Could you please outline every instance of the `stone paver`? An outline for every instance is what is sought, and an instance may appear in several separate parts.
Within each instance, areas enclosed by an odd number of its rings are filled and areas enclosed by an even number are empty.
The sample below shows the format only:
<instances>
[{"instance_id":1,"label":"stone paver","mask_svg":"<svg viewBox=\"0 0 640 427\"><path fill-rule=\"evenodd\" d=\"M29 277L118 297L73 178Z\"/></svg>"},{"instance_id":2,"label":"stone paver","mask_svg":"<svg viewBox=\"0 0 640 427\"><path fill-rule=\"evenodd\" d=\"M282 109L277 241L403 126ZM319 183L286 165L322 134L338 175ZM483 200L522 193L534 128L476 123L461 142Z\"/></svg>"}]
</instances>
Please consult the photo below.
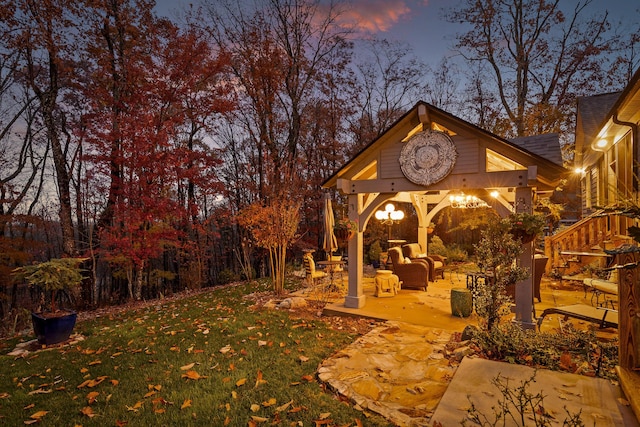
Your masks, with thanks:
<instances>
[{"instance_id":1,"label":"stone paver","mask_svg":"<svg viewBox=\"0 0 640 427\"><path fill-rule=\"evenodd\" d=\"M457 367L450 365L445 348L451 337L451 332L427 327L392 321L388 321L360 338L350 345L322 363L318 371L319 379L337 392L350 399L362 408L378 413L399 426L427 426L430 418L444 393Z\"/></svg>"}]
</instances>

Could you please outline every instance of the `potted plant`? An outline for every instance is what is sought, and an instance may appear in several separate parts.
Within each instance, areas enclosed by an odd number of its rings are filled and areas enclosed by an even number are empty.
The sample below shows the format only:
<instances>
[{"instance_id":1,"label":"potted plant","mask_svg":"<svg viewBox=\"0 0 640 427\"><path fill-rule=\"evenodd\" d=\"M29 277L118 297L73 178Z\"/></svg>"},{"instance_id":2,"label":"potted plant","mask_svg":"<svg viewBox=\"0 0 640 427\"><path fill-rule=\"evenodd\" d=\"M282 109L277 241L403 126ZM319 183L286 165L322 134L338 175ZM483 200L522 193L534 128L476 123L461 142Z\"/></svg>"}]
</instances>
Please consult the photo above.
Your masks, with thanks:
<instances>
[{"instance_id":1,"label":"potted plant","mask_svg":"<svg viewBox=\"0 0 640 427\"><path fill-rule=\"evenodd\" d=\"M370 245L368 253L369 259L375 269L380 267L380 257L382 250L380 243L377 239Z\"/></svg>"},{"instance_id":2,"label":"potted plant","mask_svg":"<svg viewBox=\"0 0 640 427\"><path fill-rule=\"evenodd\" d=\"M45 311L32 313L32 319L34 331L40 344L49 345L62 342L68 339L76 323L77 313L72 310L61 310L56 307L56 299L59 291L73 290L79 286L83 279L82 270L79 266L86 258L63 258L61 259L54 259L44 262L20 267L14 270L14 279L26 281L29 285L37 287L50 296L49 308Z\"/></svg>"},{"instance_id":3,"label":"potted plant","mask_svg":"<svg viewBox=\"0 0 640 427\"><path fill-rule=\"evenodd\" d=\"M358 230L357 222L346 218L336 221L334 228L334 233L338 239L344 240L348 240L352 238Z\"/></svg>"},{"instance_id":4,"label":"potted plant","mask_svg":"<svg viewBox=\"0 0 640 427\"><path fill-rule=\"evenodd\" d=\"M528 243L532 241L543 232L546 223L543 215L535 213L532 214L528 213L514 213L509 216L509 221L511 226L510 233L515 237L513 238L518 239L523 243Z\"/></svg>"}]
</instances>

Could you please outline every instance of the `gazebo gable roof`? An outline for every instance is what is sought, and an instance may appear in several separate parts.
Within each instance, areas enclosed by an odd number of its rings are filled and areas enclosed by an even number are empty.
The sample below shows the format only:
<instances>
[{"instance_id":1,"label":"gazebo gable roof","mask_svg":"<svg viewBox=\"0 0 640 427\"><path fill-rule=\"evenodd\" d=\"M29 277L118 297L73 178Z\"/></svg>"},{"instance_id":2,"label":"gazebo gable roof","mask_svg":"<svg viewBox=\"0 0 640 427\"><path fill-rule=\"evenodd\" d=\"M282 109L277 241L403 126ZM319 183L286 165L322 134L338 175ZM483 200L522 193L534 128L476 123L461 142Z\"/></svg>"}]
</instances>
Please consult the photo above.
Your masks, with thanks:
<instances>
[{"instance_id":1,"label":"gazebo gable roof","mask_svg":"<svg viewBox=\"0 0 640 427\"><path fill-rule=\"evenodd\" d=\"M397 192L402 191L423 192L471 188L507 187L532 185L546 191L552 190L559 183L562 176L568 170L549 160L454 116L425 102L419 102L402 116L379 137L365 147L322 184L325 189L336 186L346 194L374 192ZM426 186L412 182L403 174L400 159L402 149L413 136L428 130L434 130L448 134L455 146L456 156L455 163L445 178L438 182ZM473 182L468 182L470 175L474 176Z\"/></svg>"}]
</instances>

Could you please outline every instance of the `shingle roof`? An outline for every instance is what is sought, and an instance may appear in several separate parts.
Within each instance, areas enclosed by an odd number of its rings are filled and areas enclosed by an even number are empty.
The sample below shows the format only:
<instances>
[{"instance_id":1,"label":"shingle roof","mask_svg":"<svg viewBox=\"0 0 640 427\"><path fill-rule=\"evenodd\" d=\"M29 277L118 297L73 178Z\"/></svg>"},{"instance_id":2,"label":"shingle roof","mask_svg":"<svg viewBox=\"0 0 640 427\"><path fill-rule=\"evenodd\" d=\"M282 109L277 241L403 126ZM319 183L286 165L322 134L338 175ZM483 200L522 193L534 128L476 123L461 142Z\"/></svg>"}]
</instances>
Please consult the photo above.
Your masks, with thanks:
<instances>
[{"instance_id":1,"label":"shingle roof","mask_svg":"<svg viewBox=\"0 0 640 427\"><path fill-rule=\"evenodd\" d=\"M581 127L575 131L579 132L589 141L595 138L597 133L602 125L604 120L619 97L621 92L610 93L578 98L577 109L579 121L576 125Z\"/></svg>"},{"instance_id":2,"label":"shingle roof","mask_svg":"<svg viewBox=\"0 0 640 427\"><path fill-rule=\"evenodd\" d=\"M561 166L563 165L563 162L558 133L547 134L510 139L509 141L520 147L525 149L535 154L545 158Z\"/></svg>"}]
</instances>

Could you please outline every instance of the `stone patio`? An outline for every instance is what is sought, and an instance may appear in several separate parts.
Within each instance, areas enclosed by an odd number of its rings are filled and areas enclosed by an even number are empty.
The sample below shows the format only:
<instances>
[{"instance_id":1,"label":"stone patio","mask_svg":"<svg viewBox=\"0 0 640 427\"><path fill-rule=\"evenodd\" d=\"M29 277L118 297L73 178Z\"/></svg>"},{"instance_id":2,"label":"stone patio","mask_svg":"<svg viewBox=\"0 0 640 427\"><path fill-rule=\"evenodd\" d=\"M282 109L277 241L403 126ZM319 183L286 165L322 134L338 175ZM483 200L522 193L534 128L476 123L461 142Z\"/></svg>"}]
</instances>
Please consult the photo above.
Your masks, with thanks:
<instances>
[{"instance_id":1,"label":"stone patio","mask_svg":"<svg viewBox=\"0 0 640 427\"><path fill-rule=\"evenodd\" d=\"M468 395L472 396L475 405L490 415L499 395L497 389L491 393L486 392L498 373L518 381L528 379L533 372L531 368L465 357L471 352L462 342L458 348L451 348L450 337L468 325L476 325L478 320L474 312L469 318L452 317L449 296L452 288L466 286L466 277L464 273L454 271L446 273L445 278L430 284L427 292L403 290L393 298L374 298L373 272L368 272L364 285L367 302L363 309L345 309L343 301L339 296L327 304L323 313L327 315L360 316L387 321L323 362L318 371L319 379L335 391L348 398L363 409L379 413L398 426L427 426L432 421L440 422L444 426L459 425L469 406ZM620 387L605 380L578 375L568 378L566 373L538 370L537 384L546 396L544 405L552 408L560 426L566 415L562 408L567 405L575 414L584 406L583 419L587 425L622 425L635 427L639 425L632 411L622 398ZM542 302L536 301L535 307L537 314L549 307L581 302L589 304L589 296L578 283L552 281L544 278L541 286ZM559 328L565 321L557 316L547 316L541 328ZM606 329L598 332L605 338L617 334L616 330ZM587 323L568 319L578 328L590 327ZM563 390L563 385L572 384L570 389ZM458 361L463 361L459 368Z\"/></svg>"}]
</instances>

